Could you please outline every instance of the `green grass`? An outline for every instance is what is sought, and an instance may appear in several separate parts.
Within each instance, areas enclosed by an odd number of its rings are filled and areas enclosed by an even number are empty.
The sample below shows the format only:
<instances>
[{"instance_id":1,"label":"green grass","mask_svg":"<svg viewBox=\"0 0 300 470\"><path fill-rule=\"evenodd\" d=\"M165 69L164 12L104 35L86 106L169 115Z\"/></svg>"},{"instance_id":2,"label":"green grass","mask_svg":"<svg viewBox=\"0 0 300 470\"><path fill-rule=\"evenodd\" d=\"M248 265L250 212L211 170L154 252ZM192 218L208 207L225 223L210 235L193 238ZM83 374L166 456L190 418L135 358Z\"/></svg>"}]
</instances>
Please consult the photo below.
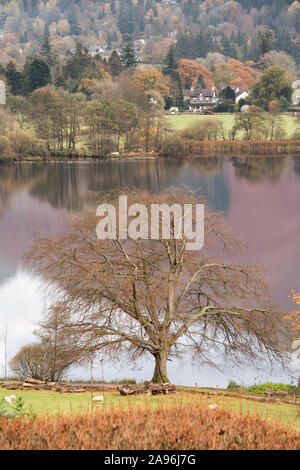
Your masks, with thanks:
<instances>
[{"instance_id":1,"label":"green grass","mask_svg":"<svg viewBox=\"0 0 300 470\"><path fill-rule=\"evenodd\" d=\"M216 118L222 121L226 129L230 129L232 127L234 120L234 114L217 114L213 116L207 116L194 114L190 114L186 114L176 115L167 115L167 119L172 128L176 130L182 130L188 127L196 122L212 117L212 118Z\"/></svg>"},{"instance_id":2,"label":"green grass","mask_svg":"<svg viewBox=\"0 0 300 470\"><path fill-rule=\"evenodd\" d=\"M231 411L235 411L240 412L244 414L254 414L256 413L263 418L272 419L279 419L283 425L287 424L299 430L300 430L300 413L298 405L292 405L280 403L258 403L250 400L242 399L225 398L225 399L219 400L219 404L224 407Z\"/></svg>"},{"instance_id":3,"label":"green grass","mask_svg":"<svg viewBox=\"0 0 300 470\"><path fill-rule=\"evenodd\" d=\"M206 116L194 114L187 114L175 115L168 115L166 118L172 128L179 131L184 129L188 127L198 121L209 118L213 118L218 119L222 121L225 129L230 130L233 126L235 115L233 114L216 114L212 116ZM296 130L299 125L299 120L295 117L288 115L284 114L281 116L289 139Z\"/></svg>"},{"instance_id":4,"label":"green grass","mask_svg":"<svg viewBox=\"0 0 300 470\"><path fill-rule=\"evenodd\" d=\"M258 403L247 399L219 396L205 396L197 393L181 392L167 396L133 396L125 397L120 395L118 391L109 391L107 392L94 392L93 396L104 394L105 407L109 408L113 406L121 406L126 409L131 406L140 405L154 407L163 404L167 406L171 406L177 403L188 404L196 401L202 403L205 408L211 403L217 403L218 405L227 409L248 414L256 413L262 417L269 419L276 418L281 420L282 424L288 424L300 430L300 417L299 406L280 403ZM0 397L13 394L23 397L27 405L31 403L35 412L40 416L44 414L49 414L54 415L61 412L68 414L72 412L79 413L91 408L91 392L82 393L64 394L48 391L11 391L0 388ZM94 407L101 407L101 404L94 404Z\"/></svg>"}]
</instances>

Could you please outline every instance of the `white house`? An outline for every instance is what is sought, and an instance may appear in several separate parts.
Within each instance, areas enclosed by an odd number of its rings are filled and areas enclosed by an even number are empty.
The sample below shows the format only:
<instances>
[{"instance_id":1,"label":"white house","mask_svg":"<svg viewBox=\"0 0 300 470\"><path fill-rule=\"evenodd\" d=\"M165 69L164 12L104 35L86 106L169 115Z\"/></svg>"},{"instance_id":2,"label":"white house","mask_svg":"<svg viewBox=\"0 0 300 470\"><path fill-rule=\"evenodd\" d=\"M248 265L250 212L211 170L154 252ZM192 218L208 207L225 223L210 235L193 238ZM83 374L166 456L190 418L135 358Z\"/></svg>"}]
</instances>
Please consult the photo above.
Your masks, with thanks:
<instances>
[{"instance_id":1,"label":"white house","mask_svg":"<svg viewBox=\"0 0 300 470\"><path fill-rule=\"evenodd\" d=\"M235 103L237 103L242 99L246 100L249 95L250 94L246 91L239 90L235 92L237 93L236 94Z\"/></svg>"},{"instance_id":2,"label":"white house","mask_svg":"<svg viewBox=\"0 0 300 470\"><path fill-rule=\"evenodd\" d=\"M5 105L6 103L6 85L4 81L0 80L0 104Z\"/></svg>"},{"instance_id":3,"label":"white house","mask_svg":"<svg viewBox=\"0 0 300 470\"><path fill-rule=\"evenodd\" d=\"M184 99L189 106L190 111L198 112L207 107L210 107L218 102L218 98L214 87L210 89L204 88L206 89L197 89L185 90L183 91Z\"/></svg>"},{"instance_id":4,"label":"white house","mask_svg":"<svg viewBox=\"0 0 300 470\"><path fill-rule=\"evenodd\" d=\"M299 105L300 103L300 80L297 80L292 83L292 87L294 91L293 90L292 101L293 105Z\"/></svg>"}]
</instances>

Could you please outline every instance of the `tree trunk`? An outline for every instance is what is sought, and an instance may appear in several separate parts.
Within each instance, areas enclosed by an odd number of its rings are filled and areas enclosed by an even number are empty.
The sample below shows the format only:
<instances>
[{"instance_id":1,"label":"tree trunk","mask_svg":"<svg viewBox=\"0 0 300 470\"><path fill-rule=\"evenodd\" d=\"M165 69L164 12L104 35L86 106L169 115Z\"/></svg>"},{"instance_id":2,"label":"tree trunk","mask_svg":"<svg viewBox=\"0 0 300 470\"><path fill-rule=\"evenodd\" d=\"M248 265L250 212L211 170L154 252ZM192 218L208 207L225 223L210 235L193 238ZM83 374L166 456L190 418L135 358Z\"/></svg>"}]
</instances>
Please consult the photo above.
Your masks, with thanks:
<instances>
[{"instance_id":1,"label":"tree trunk","mask_svg":"<svg viewBox=\"0 0 300 470\"><path fill-rule=\"evenodd\" d=\"M154 374L152 380L153 383L168 383L169 381L167 374L167 361L168 355L167 351L160 351L160 352L154 355L155 359L155 367Z\"/></svg>"}]
</instances>

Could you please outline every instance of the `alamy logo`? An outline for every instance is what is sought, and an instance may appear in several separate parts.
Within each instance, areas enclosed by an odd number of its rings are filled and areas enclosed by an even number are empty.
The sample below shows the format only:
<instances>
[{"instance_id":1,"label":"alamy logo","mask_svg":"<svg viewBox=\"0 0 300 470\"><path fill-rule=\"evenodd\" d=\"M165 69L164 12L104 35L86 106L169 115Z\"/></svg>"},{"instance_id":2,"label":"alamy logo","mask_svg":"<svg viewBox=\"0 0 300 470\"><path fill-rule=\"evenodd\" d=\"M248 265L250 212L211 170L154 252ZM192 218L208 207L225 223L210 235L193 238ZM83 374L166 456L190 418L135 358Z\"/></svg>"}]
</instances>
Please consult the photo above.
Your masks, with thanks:
<instances>
[{"instance_id":1,"label":"alamy logo","mask_svg":"<svg viewBox=\"0 0 300 470\"><path fill-rule=\"evenodd\" d=\"M163 204L150 204L150 210L145 204L133 204L128 207L127 196L119 196L119 201L118 210L113 204L102 204L97 207L96 215L102 218L97 225L96 231L99 239L119 239L123 240L129 238L135 240L141 239L144 240L156 240L160 239L167 240L173 239L186 240L186 250L199 250L203 248L204 244L204 204L182 204L174 203L173 205Z\"/></svg>"}]
</instances>

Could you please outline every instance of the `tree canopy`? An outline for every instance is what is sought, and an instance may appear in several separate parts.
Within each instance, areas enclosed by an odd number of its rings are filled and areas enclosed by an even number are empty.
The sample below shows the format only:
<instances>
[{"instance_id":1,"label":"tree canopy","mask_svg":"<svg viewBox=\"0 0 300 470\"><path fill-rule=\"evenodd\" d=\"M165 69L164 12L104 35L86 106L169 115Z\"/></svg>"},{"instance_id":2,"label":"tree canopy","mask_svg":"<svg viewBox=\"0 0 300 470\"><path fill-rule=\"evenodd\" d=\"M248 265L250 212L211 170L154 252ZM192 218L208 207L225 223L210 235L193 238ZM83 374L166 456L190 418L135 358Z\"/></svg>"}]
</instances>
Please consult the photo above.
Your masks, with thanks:
<instances>
[{"instance_id":1,"label":"tree canopy","mask_svg":"<svg viewBox=\"0 0 300 470\"><path fill-rule=\"evenodd\" d=\"M188 352L201 363L217 366L216 357L240 363L246 358L249 363L268 359L282 364L288 334L282 315L270 299L267 286L258 266L244 264L235 258L240 242L224 225L219 214L207 213L205 219L205 247L199 251L187 251L187 238L176 236L177 224L172 222L170 239L161 238L145 240L132 238L97 239L96 229L99 219L93 210L81 214L73 219L63 233L51 238L40 238L27 255L27 268L56 288L57 297L49 309L45 325L54 317L59 319L59 329L70 338L78 353L78 359L96 353L107 354L111 360L136 360L144 356L151 356L155 361L154 382L167 382L167 361ZM178 189L155 194L139 191L128 193L128 206L134 203L143 203L150 213L150 203L161 204L200 203L202 199L186 190ZM100 195L98 202L118 205L117 196L112 193ZM128 219L134 221L134 215Z\"/></svg>"},{"instance_id":2,"label":"tree canopy","mask_svg":"<svg viewBox=\"0 0 300 470\"><path fill-rule=\"evenodd\" d=\"M277 66L271 66L264 71L259 81L253 86L251 94L251 98L253 103L259 106L262 106L266 109L268 109L269 103L275 100L282 101L280 100L285 99L290 102L292 94L291 80L287 75L285 70L281 67Z\"/></svg>"}]
</instances>

